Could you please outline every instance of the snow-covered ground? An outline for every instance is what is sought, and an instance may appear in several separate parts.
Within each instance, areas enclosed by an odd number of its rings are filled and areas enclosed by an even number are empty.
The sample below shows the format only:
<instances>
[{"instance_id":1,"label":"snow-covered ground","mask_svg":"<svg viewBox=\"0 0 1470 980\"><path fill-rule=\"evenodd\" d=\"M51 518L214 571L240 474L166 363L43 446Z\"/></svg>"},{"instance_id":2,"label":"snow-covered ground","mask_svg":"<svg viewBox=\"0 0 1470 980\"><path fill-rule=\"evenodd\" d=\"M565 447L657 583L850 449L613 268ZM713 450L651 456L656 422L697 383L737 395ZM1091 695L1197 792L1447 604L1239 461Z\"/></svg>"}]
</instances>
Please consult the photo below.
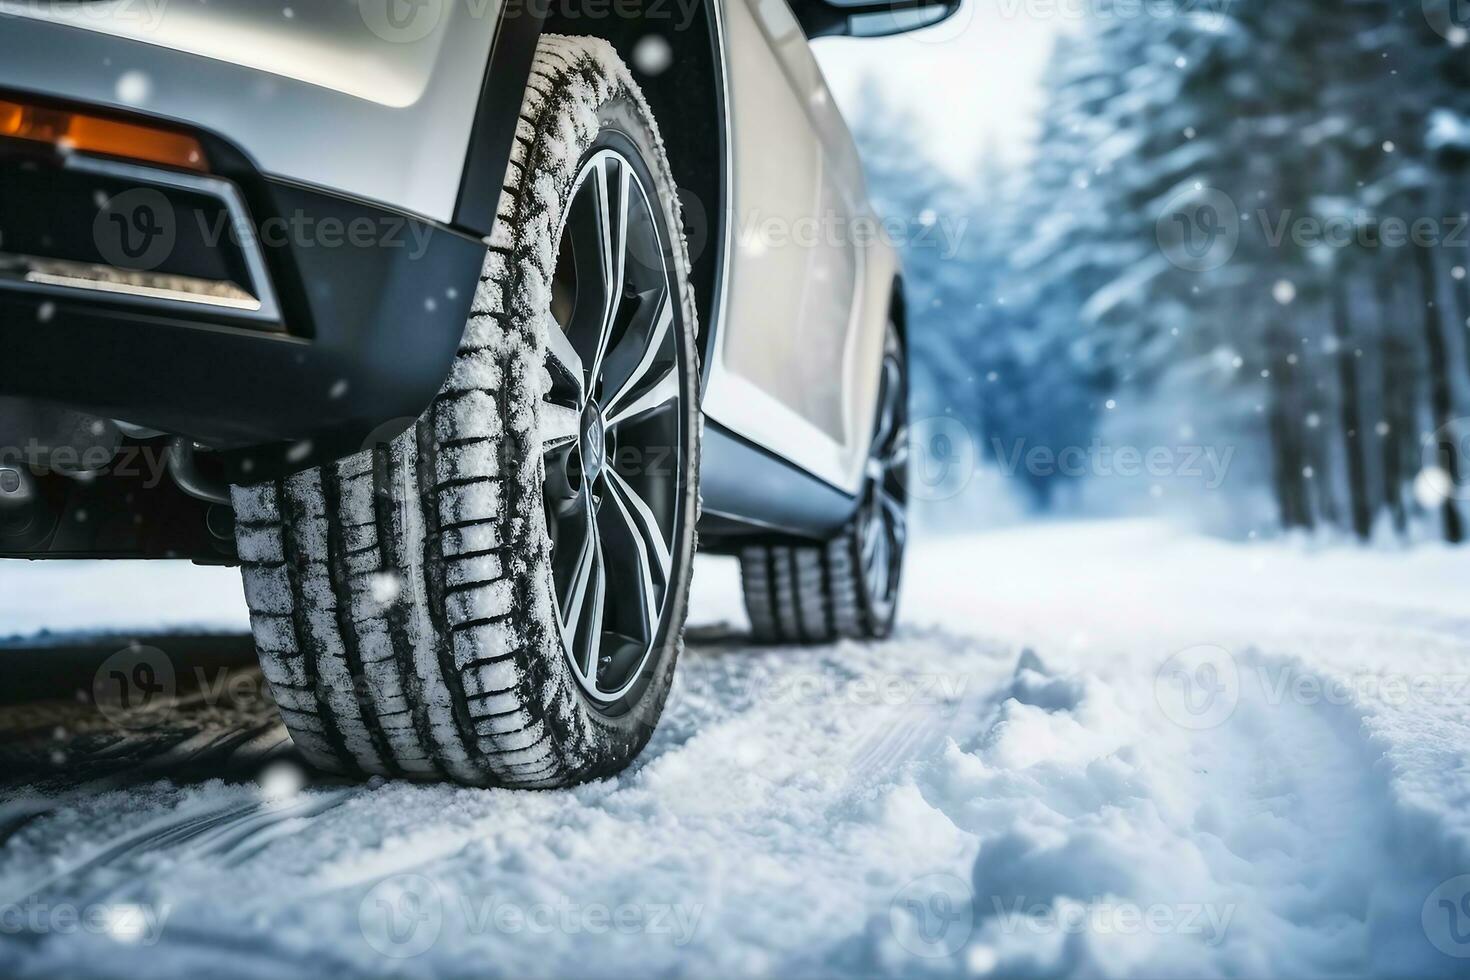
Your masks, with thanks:
<instances>
[{"instance_id":1,"label":"snow-covered ground","mask_svg":"<svg viewBox=\"0 0 1470 980\"><path fill-rule=\"evenodd\" d=\"M1470 960L1470 553L1428 546L1405 552L1225 544L1145 521L1050 525L920 542L911 556L900 632L890 643L789 650L757 648L744 641L734 566L710 559L696 574L695 629L665 721L639 765L619 778L564 792L476 791L404 784L296 786L288 763L274 763L261 782L135 782L12 788L0 814L0 974L278 975L285 973L487 976L1121 975L1150 976L1467 975ZM195 629L244 621L233 577L211 569L45 571L46 608L33 602L36 565L0 567L0 633L175 621ZM131 590L125 609L114 607L108 582Z\"/></svg>"}]
</instances>

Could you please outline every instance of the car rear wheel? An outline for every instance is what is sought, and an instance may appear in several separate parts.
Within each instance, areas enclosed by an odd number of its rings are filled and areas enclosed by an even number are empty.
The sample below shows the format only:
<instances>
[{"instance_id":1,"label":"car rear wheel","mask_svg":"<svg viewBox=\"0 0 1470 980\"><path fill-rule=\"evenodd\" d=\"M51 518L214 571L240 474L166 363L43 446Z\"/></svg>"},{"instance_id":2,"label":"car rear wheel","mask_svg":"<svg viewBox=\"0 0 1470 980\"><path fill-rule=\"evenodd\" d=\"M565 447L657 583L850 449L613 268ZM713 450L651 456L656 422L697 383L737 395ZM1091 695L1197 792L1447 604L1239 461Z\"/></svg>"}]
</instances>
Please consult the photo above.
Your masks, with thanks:
<instances>
[{"instance_id":1,"label":"car rear wheel","mask_svg":"<svg viewBox=\"0 0 1470 980\"><path fill-rule=\"evenodd\" d=\"M233 492L246 593L262 665L292 737L311 762L331 771L452 779L474 785L558 786L620 770L645 746L661 711L681 644L697 518L698 423L695 315L673 181L648 107L611 47L600 40L547 36L540 42L485 265L452 373L430 408L401 435L330 466Z\"/></svg>"},{"instance_id":2,"label":"car rear wheel","mask_svg":"<svg viewBox=\"0 0 1470 980\"><path fill-rule=\"evenodd\" d=\"M824 643L840 638L871 639L889 636L895 617L907 538L907 474L908 470L907 361L896 326L891 321L887 328L877 416L861 500L853 519L834 537L823 544L801 540L769 541L741 549L740 558L745 603L755 637L766 643Z\"/></svg>"}]
</instances>

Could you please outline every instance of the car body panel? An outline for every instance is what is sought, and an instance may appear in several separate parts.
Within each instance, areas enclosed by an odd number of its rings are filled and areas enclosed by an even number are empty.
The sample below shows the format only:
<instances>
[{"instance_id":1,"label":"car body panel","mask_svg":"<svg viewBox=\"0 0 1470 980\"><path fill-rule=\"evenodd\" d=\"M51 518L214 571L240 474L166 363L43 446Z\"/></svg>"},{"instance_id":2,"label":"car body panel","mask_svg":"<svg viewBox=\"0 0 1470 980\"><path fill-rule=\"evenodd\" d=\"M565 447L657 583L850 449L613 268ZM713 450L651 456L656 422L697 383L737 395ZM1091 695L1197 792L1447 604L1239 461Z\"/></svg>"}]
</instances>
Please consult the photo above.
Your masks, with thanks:
<instances>
[{"instance_id":1,"label":"car body panel","mask_svg":"<svg viewBox=\"0 0 1470 980\"><path fill-rule=\"evenodd\" d=\"M264 174L321 188L441 222L452 221L501 1L419 5L430 20L413 19L395 28L387 0L299 4L287 18L281 6L245 0L108 0L98 3L27 0L0 0L0 84L55 98L145 112L156 117L206 128L242 148Z\"/></svg>"},{"instance_id":2,"label":"car body panel","mask_svg":"<svg viewBox=\"0 0 1470 980\"><path fill-rule=\"evenodd\" d=\"M876 400L883 331L897 261L884 243L860 231L872 225L858 154L796 19L783 0L729 0L724 6L729 81L732 170L728 288L704 400L708 417L850 495L860 490Z\"/></svg>"}]
</instances>

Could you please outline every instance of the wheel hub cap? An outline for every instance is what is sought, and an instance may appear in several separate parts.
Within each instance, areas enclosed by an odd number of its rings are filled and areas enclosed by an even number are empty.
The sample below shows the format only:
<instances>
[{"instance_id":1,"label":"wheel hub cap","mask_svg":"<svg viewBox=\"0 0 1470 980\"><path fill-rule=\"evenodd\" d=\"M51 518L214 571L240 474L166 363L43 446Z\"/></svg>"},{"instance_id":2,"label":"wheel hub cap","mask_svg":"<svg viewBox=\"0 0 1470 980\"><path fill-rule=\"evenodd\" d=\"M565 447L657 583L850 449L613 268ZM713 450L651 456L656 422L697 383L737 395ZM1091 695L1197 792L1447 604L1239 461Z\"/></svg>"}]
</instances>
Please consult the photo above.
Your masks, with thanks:
<instances>
[{"instance_id":1,"label":"wheel hub cap","mask_svg":"<svg viewBox=\"0 0 1470 980\"><path fill-rule=\"evenodd\" d=\"M607 457L606 430L600 406L590 401L583 415L581 431L580 449L584 478L590 482L595 481L601 476Z\"/></svg>"}]
</instances>

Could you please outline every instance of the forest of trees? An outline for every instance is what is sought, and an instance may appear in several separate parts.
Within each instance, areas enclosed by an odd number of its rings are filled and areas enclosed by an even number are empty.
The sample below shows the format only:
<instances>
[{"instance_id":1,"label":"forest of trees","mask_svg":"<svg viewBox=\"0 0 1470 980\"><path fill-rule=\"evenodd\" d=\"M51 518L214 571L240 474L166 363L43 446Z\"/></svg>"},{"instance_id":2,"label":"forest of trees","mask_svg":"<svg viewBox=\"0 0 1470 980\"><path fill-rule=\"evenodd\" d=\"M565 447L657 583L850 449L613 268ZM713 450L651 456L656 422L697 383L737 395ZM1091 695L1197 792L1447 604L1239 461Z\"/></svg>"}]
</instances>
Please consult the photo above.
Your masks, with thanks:
<instances>
[{"instance_id":1,"label":"forest of trees","mask_svg":"<svg viewBox=\"0 0 1470 980\"><path fill-rule=\"evenodd\" d=\"M1091 18L1059 39L1044 77L1045 103L1034 150L1020 167L981 159L971 182L954 182L917 154L915 124L869 89L853 123L879 210L924 224L947 220L953 247L936 248L934 236L913 235L905 253L918 416L953 416L973 431L978 454L1016 479L1033 507L1047 510L1087 496L1081 487L1098 469L1016 466L1016 446L1166 449L1157 463L1182 462L1193 445L1232 462L1228 480L1214 486L1213 510L1233 509L1235 526L1348 532L1361 538L1431 536L1457 543L1470 535L1470 75L1470 34L1455 18L1457 0L1243 0L1214 4L1096 0ZM1162 482L1145 477L1127 489L1163 496Z\"/></svg>"}]
</instances>

